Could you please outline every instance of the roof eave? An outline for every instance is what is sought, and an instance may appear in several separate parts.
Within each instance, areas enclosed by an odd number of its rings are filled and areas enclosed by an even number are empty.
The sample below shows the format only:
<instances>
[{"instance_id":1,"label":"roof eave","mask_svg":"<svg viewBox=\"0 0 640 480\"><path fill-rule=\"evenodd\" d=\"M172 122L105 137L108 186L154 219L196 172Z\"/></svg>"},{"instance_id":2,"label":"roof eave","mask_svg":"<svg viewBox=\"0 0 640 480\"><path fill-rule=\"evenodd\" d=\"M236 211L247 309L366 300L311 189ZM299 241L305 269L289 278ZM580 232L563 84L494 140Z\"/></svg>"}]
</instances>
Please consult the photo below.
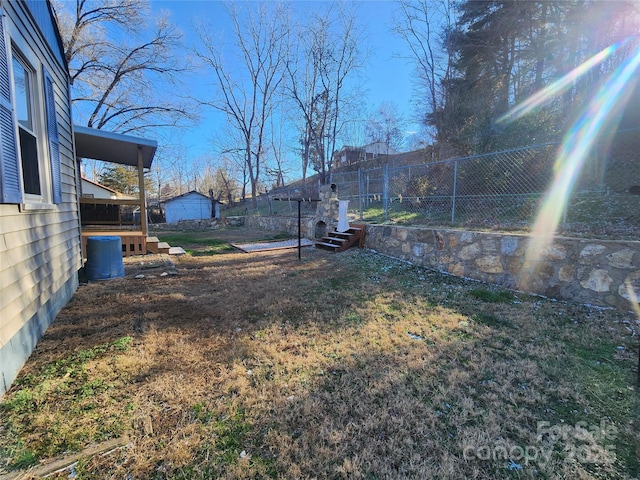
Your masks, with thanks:
<instances>
[{"instance_id":1,"label":"roof eave","mask_svg":"<svg viewBox=\"0 0 640 480\"><path fill-rule=\"evenodd\" d=\"M140 151L144 169L150 169L157 147L157 142L153 140L96 129L78 125L74 125L74 130L76 153L78 157L137 167L138 163L138 155Z\"/></svg>"}]
</instances>

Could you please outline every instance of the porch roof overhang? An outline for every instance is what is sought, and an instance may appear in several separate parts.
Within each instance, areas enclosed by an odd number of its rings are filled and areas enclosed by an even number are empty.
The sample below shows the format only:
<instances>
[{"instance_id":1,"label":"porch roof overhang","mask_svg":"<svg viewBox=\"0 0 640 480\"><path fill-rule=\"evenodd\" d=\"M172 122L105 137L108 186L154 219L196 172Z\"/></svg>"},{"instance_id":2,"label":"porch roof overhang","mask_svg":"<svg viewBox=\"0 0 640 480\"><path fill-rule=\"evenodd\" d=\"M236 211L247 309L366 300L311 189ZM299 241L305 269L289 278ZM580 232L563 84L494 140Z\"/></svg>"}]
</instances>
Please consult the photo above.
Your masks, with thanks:
<instances>
[{"instance_id":1,"label":"porch roof overhang","mask_svg":"<svg viewBox=\"0 0 640 480\"><path fill-rule=\"evenodd\" d=\"M113 163L138 167L138 150L140 147L143 168L150 169L157 147L157 142L153 140L100 130L78 125L74 125L76 156L83 158L106 161Z\"/></svg>"}]
</instances>

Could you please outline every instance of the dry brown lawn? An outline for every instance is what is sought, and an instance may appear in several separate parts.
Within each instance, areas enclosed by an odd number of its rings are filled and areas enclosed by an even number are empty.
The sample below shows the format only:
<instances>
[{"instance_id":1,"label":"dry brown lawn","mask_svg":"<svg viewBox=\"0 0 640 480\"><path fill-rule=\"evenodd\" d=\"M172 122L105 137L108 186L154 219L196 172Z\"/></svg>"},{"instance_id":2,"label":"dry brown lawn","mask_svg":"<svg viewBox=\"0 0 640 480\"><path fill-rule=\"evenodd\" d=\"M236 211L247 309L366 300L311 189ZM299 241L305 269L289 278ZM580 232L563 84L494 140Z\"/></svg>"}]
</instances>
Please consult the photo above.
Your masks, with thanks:
<instances>
[{"instance_id":1,"label":"dry brown lawn","mask_svg":"<svg viewBox=\"0 0 640 480\"><path fill-rule=\"evenodd\" d=\"M637 337L630 334L637 324L630 313L596 309L498 290L485 285L439 274L366 251L353 250L337 255L306 247L299 262L295 251L172 257L152 256L127 259L125 278L82 285L39 344L0 407L0 474L17 471L20 478L30 478L33 467L69 452L81 451L89 444L127 435L127 445L102 455L83 457L71 470L75 478L283 478L450 479L473 478L640 478L640 394L635 386ZM198 235L238 242L257 235L242 228ZM54 478L68 478L68 468Z\"/></svg>"}]
</instances>

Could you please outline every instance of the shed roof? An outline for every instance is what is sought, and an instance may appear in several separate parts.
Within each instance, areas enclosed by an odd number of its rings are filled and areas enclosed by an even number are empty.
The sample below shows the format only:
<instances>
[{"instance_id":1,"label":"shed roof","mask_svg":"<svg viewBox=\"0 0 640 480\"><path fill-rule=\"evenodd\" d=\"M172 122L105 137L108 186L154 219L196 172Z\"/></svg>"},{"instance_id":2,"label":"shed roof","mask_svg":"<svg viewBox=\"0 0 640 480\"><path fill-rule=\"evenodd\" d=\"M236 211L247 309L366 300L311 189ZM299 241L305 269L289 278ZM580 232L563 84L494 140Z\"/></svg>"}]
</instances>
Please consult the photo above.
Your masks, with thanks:
<instances>
[{"instance_id":1,"label":"shed roof","mask_svg":"<svg viewBox=\"0 0 640 480\"><path fill-rule=\"evenodd\" d=\"M116 191L111 188L82 176L81 179L83 181L92 184L97 187L113 193L116 194L120 193Z\"/></svg>"},{"instance_id":2,"label":"shed roof","mask_svg":"<svg viewBox=\"0 0 640 480\"><path fill-rule=\"evenodd\" d=\"M74 124L74 130L76 153L78 157L105 161L125 165L138 166L138 146L141 150L144 168L150 168L157 148L157 142L153 140L90 128Z\"/></svg>"},{"instance_id":3,"label":"shed roof","mask_svg":"<svg viewBox=\"0 0 640 480\"><path fill-rule=\"evenodd\" d=\"M168 203L194 194L203 198L209 200L209 197L194 190L191 191L165 200L163 203Z\"/></svg>"}]
</instances>

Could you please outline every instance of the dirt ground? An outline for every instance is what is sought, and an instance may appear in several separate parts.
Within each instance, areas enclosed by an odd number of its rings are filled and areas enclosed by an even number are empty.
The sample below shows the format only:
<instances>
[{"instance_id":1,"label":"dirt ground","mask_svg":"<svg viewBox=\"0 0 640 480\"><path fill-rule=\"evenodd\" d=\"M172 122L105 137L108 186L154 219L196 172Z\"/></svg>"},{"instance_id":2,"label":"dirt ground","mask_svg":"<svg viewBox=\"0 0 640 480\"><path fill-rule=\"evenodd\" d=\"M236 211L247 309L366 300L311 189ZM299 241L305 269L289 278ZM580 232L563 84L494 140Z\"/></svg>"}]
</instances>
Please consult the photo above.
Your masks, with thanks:
<instances>
[{"instance_id":1,"label":"dirt ground","mask_svg":"<svg viewBox=\"0 0 640 480\"><path fill-rule=\"evenodd\" d=\"M359 249L337 254L306 247L299 262L296 250L193 256L154 255L125 258L125 278L83 284L38 345L1 407L0 474L19 468L24 479L31 469L54 458L115 438L126 437L126 447L82 459L71 470L75 478L546 478L632 478L640 475L640 397L634 383L637 338L628 333L635 320L629 313L595 309L497 290L486 285L446 276ZM227 242L265 240L267 233L241 227L196 233ZM549 436L557 426L600 425L616 428L612 440L590 433ZM529 446L538 450L535 459L515 455ZM593 454L585 460L571 455L578 447ZM68 478L68 468L54 478Z\"/></svg>"}]
</instances>

